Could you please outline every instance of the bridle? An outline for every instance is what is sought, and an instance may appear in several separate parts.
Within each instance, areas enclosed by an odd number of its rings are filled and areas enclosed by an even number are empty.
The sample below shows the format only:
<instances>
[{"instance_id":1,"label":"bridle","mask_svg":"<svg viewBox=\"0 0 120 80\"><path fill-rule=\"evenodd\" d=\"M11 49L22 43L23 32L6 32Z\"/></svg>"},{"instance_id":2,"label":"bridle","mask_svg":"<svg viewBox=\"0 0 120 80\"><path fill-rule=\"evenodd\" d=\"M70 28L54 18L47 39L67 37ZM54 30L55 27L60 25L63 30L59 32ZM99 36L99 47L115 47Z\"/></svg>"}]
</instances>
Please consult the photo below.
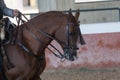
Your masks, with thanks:
<instances>
[{"instance_id":1,"label":"bridle","mask_svg":"<svg viewBox=\"0 0 120 80\"><path fill-rule=\"evenodd\" d=\"M49 49L56 57L60 58L61 61L64 61L66 59L70 60L66 57L70 54L72 57L72 54L70 53L71 49L73 49L71 45L70 44L70 37L69 39L70 35L69 32L70 34L69 27L72 25L74 25L74 23L68 22L66 25L66 43L63 42L53 37L49 34L41 30L38 30L39 33L50 39L58 41L59 43L64 45L65 46L64 51L65 53L64 54L59 51L54 45L50 43L49 45L53 48L59 53L57 54L54 52L48 47L46 48ZM33 56L36 58L38 59L36 60L41 60L41 58L36 55L31 51L23 44L17 39L17 36L20 30L21 29L19 25L20 25L20 20L22 24L23 22L24 24L23 18L22 20L22 16L28 21L29 21L25 16L25 15L20 12L19 11L19 16L17 18L18 27L17 28L17 33L16 33L14 42L18 44L24 51ZM37 37L36 36L31 30L26 29L33 37L35 39L39 42L43 44L46 44L42 41ZM30 23L28 23L34 27L35 25L36 24ZM76 49L78 48L73 48Z\"/></svg>"}]
</instances>

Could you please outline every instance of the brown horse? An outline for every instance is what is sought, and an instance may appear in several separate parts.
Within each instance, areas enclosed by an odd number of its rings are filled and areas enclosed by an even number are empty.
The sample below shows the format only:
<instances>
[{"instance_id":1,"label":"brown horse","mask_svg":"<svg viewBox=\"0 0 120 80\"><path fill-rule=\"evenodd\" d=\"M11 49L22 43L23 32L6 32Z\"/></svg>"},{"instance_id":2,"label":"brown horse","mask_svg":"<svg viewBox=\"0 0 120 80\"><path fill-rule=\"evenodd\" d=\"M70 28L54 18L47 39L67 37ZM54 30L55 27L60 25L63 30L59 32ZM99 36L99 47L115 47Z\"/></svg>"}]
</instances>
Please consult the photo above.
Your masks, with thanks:
<instances>
[{"instance_id":1,"label":"brown horse","mask_svg":"<svg viewBox=\"0 0 120 80\"><path fill-rule=\"evenodd\" d=\"M45 49L50 43L53 39L60 43L60 44L64 51L64 54L60 54L59 58L60 57L62 59L64 58L68 60L73 61L75 60L77 56L76 51L77 47L76 43L77 44L78 37L82 38L81 35L79 28L78 18L79 16L79 11L76 12L75 16L73 16L71 10L70 10L68 14L62 12L56 11L51 11L41 14L30 20L24 23L18 27L14 30L11 42L13 42L12 40L16 41L15 42L14 44L8 43L10 44L4 45L4 46L6 53L10 61L14 66L14 67L9 69L5 66L7 66L6 59L4 63L5 69L6 74L8 78L8 80L41 80L40 75L44 70L46 66L45 55Z\"/></svg>"}]
</instances>

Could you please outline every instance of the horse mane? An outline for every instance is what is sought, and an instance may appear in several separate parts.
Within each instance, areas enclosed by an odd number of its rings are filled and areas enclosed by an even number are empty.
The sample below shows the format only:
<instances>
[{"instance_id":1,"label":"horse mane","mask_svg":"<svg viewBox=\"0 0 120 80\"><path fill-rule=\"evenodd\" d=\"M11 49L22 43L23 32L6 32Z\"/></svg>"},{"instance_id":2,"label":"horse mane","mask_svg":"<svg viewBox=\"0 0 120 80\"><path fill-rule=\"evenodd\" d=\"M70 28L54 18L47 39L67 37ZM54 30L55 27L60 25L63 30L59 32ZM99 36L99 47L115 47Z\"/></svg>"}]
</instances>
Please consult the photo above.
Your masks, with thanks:
<instances>
[{"instance_id":1,"label":"horse mane","mask_svg":"<svg viewBox=\"0 0 120 80\"><path fill-rule=\"evenodd\" d=\"M56 24L60 25L62 22L64 25L66 25L64 24L65 22L67 22L68 18L69 17L68 14L65 13L61 11L48 11L48 12L45 12L40 14L40 13L35 17L29 20L29 21L24 24L22 26L27 25L29 24L30 25L31 23L35 25L35 27L38 27L38 25L36 25L36 24L40 23L42 28L43 28L44 25L44 29L46 25L49 26L51 24L55 23ZM32 27L33 25L31 25ZM64 23L63 22L64 22ZM49 25L48 24L49 24ZM40 28L40 27L39 27Z\"/></svg>"},{"instance_id":2,"label":"horse mane","mask_svg":"<svg viewBox=\"0 0 120 80\"><path fill-rule=\"evenodd\" d=\"M51 16L56 16L57 14L57 17L66 16L66 14L62 11L47 11L49 12L40 13L35 17L30 20L32 20L37 19L38 16L40 18L38 19L48 17Z\"/></svg>"},{"instance_id":3,"label":"horse mane","mask_svg":"<svg viewBox=\"0 0 120 80\"><path fill-rule=\"evenodd\" d=\"M62 14L64 12L62 11L49 11L47 12L41 13L40 16L47 15L53 13L58 14Z\"/></svg>"}]
</instances>

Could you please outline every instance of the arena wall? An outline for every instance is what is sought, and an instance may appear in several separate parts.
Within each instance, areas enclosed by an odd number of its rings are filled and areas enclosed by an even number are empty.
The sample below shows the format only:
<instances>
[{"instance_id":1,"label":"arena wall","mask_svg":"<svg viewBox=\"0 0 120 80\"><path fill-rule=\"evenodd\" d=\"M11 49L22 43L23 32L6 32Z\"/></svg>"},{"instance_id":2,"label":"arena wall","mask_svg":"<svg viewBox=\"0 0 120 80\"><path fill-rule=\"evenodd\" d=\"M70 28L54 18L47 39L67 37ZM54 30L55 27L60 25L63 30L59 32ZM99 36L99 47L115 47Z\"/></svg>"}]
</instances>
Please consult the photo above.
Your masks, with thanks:
<instances>
[{"instance_id":1,"label":"arena wall","mask_svg":"<svg viewBox=\"0 0 120 80\"><path fill-rule=\"evenodd\" d=\"M95 23L110 22L114 22L119 21L119 14L120 14L118 9L104 10L106 7L106 9L109 8L120 8L120 0L109 0L101 2L96 2L80 3L75 3L75 0L49 0L51 1L47 0L38 0L38 8L40 12L44 12L53 10L62 11L66 11L70 9L71 8L73 10L78 10L76 9L85 10L89 10L85 12L81 12L80 19L80 20L82 24ZM97 9L94 11L88 11L91 9ZM98 9L104 9L100 11Z\"/></svg>"},{"instance_id":2,"label":"arena wall","mask_svg":"<svg viewBox=\"0 0 120 80\"><path fill-rule=\"evenodd\" d=\"M92 69L99 68L116 68L120 67L120 27L119 29L120 22L114 22L110 23L106 23L92 24L84 24L80 25L81 30L84 38L86 42L86 44L84 45L80 45L79 43L78 58L76 61L71 62L66 60L63 62L60 61L60 59L56 58L50 51L46 49L46 57L47 65L46 69L54 69L77 68L94 68ZM61 52L62 50L60 46L56 41L52 41L52 45L53 43ZM57 53L56 50L55 52Z\"/></svg>"}]
</instances>

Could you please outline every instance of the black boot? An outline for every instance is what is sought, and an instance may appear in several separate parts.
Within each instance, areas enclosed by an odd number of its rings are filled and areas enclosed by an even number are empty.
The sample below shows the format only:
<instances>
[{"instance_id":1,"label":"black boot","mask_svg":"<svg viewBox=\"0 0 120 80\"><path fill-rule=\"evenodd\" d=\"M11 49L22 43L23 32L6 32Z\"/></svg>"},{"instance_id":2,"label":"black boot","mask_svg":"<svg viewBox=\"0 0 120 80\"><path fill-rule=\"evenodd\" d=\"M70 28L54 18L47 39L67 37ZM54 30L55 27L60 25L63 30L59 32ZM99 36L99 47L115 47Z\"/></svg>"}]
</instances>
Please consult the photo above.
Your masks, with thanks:
<instances>
[{"instance_id":1,"label":"black boot","mask_svg":"<svg viewBox=\"0 0 120 80\"><path fill-rule=\"evenodd\" d=\"M2 80L8 80L4 72L4 70L2 70L1 79Z\"/></svg>"},{"instance_id":2,"label":"black boot","mask_svg":"<svg viewBox=\"0 0 120 80\"><path fill-rule=\"evenodd\" d=\"M1 44L0 45L0 77L1 79L0 80L7 80L7 78L4 71L3 64L3 59L2 55Z\"/></svg>"},{"instance_id":3,"label":"black boot","mask_svg":"<svg viewBox=\"0 0 120 80\"><path fill-rule=\"evenodd\" d=\"M3 66L3 62L1 60L1 56L0 59L0 78L1 76L0 80L7 80L7 78L4 71Z\"/></svg>"}]
</instances>

